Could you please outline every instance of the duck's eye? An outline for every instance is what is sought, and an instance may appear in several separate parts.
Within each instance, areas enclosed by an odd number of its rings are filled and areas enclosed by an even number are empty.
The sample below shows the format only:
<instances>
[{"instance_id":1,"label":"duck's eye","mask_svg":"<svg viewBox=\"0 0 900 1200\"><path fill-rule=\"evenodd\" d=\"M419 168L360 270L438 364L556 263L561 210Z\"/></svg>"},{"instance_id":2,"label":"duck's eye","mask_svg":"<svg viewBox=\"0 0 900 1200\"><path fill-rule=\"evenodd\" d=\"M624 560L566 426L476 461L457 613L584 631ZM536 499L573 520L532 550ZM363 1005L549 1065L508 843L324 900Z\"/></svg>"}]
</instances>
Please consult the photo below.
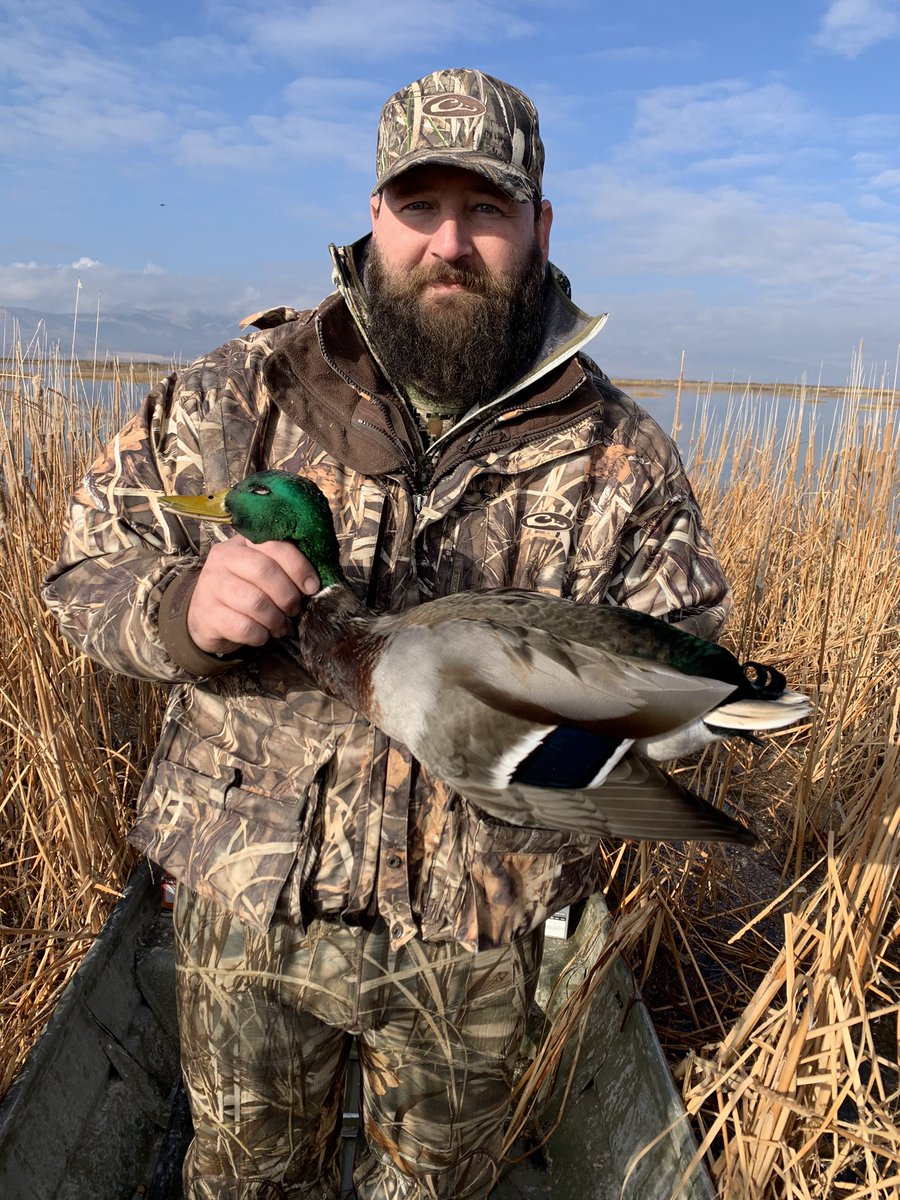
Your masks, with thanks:
<instances>
[{"instance_id":1,"label":"duck's eye","mask_svg":"<svg viewBox=\"0 0 900 1200\"><path fill-rule=\"evenodd\" d=\"M262 484L254 484L249 489L252 494L263 496L267 496L271 494L270 488Z\"/></svg>"}]
</instances>

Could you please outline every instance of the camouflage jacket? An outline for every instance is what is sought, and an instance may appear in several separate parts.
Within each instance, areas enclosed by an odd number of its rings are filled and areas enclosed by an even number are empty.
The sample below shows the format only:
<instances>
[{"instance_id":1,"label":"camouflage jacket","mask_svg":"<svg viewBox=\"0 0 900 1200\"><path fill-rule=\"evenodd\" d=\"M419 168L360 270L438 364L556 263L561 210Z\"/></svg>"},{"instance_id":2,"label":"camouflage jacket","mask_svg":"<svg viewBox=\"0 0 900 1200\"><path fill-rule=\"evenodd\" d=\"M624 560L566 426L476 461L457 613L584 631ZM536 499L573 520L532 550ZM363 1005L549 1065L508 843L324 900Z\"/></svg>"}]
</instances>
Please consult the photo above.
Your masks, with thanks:
<instances>
[{"instance_id":1,"label":"camouflage jacket","mask_svg":"<svg viewBox=\"0 0 900 1200\"><path fill-rule=\"evenodd\" d=\"M460 420L425 451L412 412L386 381L361 334L363 302L351 251L334 251L340 289L311 311L274 310L253 319L259 327L160 383L91 469L72 501L62 553L46 579L44 595L68 639L111 670L172 684L161 739L139 800L131 841L178 878L263 930L277 912L298 923L315 914L355 924L382 915L396 947L415 935L477 948L506 942L602 885L595 842L573 835L496 823L447 788L353 711L314 689L276 640L227 662L203 653L186 636L186 605L210 540L228 532L161 513L156 493L221 490L263 465L283 468L313 477L331 500L347 580L375 607L391 611L460 589L513 586L569 597L576 602L628 605L690 625L703 636L715 636L731 599L676 450L654 422L577 349L598 327L566 298L555 272L548 297L546 349L537 366L503 397Z\"/></svg>"}]
</instances>

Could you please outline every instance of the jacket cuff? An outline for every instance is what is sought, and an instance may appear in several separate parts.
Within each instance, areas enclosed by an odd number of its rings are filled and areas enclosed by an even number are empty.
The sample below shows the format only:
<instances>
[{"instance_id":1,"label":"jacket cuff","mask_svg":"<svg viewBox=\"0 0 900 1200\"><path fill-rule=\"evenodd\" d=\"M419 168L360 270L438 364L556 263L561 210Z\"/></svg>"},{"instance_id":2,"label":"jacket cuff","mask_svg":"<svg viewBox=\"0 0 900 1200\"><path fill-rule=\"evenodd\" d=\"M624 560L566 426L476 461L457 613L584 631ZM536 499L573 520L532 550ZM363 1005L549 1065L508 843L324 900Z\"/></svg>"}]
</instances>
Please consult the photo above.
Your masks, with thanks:
<instances>
[{"instance_id":1,"label":"jacket cuff","mask_svg":"<svg viewBox=\"0 0 900 1200\"><path fill-rule=\"evenodd\" d=\"M199 574L199 568L185 571L177 576L164 592L159 604L158 625L160 638L170 658L183 669L198 677L206 677L225 673L240 661L240 655L219 656L210 654L198 648L191 638L187 626L187 615L190 602Z\"/></svg>"},{"instance_id":2,"label":"jacket cuff","mask_svg":"<svg viewBox=\"0 0 900 1200\"><path fill-rule=\"evenodd\" d=\"M719 604L703 610L689 609L680 614L676 613L671 619L673 623L683 630L701 639L713 642L717 641L728 615L729 605Z\"/></svg>"}]
</instances>

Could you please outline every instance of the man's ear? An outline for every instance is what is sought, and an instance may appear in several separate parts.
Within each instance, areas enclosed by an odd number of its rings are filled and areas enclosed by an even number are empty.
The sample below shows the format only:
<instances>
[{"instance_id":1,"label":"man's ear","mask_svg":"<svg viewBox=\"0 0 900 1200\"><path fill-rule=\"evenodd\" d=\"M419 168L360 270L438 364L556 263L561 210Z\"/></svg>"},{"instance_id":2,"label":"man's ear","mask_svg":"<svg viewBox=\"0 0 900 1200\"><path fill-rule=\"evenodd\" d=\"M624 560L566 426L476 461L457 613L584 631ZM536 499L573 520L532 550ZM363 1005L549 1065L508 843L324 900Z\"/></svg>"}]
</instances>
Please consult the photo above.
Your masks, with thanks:
<instances>
[{"instance_id":1,"label":"man's ear","mask_svg":"<svg viewBox=\"0 0 900 1200\"><path fill-rule=\"evenodd\" d=\"M382 196L380 192L372 196L370 200L370 215L372 229L374 233L375 226L379 213L382 201Z\"/></svg>"},{"instance_id":2,"label":"man's ear","mask_svg":"<svg viewBox=\"0 0 900 1200\"><path fill-rule=\"evenodd\" d=\"M549 245L550 231L553 219L553 212L550 200L544 199L541 202L541 212L535 223L535 231L545 264L549 259Z\"/></svg>"}]
</instances>

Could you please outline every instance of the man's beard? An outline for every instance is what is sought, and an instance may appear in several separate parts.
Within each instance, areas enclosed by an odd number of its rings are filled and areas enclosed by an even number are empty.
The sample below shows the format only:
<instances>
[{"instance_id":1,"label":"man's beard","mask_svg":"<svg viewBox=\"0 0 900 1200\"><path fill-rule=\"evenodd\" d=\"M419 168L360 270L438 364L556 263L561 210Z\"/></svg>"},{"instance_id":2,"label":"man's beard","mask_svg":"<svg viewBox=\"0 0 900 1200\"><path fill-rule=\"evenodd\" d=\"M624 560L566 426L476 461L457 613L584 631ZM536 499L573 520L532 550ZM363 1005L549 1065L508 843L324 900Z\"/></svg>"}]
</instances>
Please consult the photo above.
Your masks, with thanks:
<instances>
[{"instance_id":1,"label":"man's beard","mask_svg":"<svg viewBox=\"0 0 900 1200\"><path fill-rule=\"evenodd\" d=\"M364 272L369 306L367 328L378 356L392 382L425 398L429 412L444 416L457 415L498 395L527 369L537 354L542 336L545 265L537 241L518 268L502 277L443 262L417 267L403 274L390 272L383 262L373 240ZM465 290L424 296L426 286L430 284L462 284Z\"/></svg>"}]
</instances>

